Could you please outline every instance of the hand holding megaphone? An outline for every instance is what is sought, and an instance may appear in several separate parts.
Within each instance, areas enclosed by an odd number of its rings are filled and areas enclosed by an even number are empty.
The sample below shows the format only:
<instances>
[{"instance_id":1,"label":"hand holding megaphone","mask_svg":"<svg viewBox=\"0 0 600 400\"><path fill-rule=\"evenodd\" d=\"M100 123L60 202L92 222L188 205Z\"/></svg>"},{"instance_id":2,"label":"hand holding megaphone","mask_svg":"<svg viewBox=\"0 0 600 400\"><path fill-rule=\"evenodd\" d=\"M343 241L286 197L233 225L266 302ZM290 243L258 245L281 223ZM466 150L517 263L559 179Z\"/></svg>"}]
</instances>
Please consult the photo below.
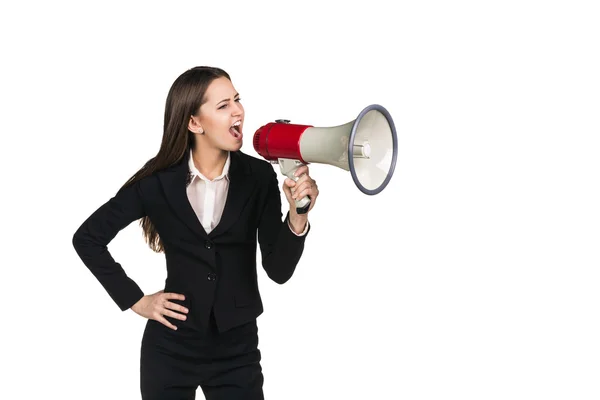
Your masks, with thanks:
<instances>
[{"instance_id":1,"label":"hand holding megaphone","mask_svg":"<svg viewBox=\"0 0 600 400\"><path fill-rule=\"evenodd\" d=\"M387 186L394 172L397 156L397 140L395 127L391 116L385 108L376 103L363 109L356 119L345 124L333 127L316 128L311 125L290 124L288 120L276 120L261 127L254 134L253 145L258 154L273 163L279 164L282 174L295 181L300 179L293 174L301 166L312 162L332 165L350 172L357 187L364 193L370 195L378 194ZM295 201L298 214L306 213L310 205L310 199L306 197Z\"/></svg>"},{"instance_id":2,"label":"hand holding megaphone","mask_svg":"<svg viewBox=\"0 0 600 400\"><path fill-rule=\"evenodd\" d=\"M296 172L301 166L305 164L298 160L294 160L290 159L280 158L278 162L282 174L296 182L303 176L295 176ZM303 214L307 213L311 202L309 196L304 196L304 197L295 201L296 208L297 214Z\"/></svg>"}]
</instances>

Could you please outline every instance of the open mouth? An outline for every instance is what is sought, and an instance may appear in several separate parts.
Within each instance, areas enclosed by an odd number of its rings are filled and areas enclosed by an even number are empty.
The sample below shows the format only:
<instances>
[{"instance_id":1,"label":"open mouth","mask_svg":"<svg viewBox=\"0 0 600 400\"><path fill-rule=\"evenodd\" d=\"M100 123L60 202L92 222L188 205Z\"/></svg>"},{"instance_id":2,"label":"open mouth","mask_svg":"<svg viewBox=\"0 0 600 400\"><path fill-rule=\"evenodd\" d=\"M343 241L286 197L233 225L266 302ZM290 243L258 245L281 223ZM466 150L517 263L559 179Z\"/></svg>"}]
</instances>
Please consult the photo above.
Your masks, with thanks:
<instances>
[{"instance_id":1,"label":"open mouth","mask_svg":"<svg viewBox=\"0 0 600 400\"><path fill-rule=\"evenodd\" d=\"M238 121L232 125L229 130L233 137L234 136L237 140L241 139L243 135L241 129L241 121Z\"/></svg>"}]
</instances>

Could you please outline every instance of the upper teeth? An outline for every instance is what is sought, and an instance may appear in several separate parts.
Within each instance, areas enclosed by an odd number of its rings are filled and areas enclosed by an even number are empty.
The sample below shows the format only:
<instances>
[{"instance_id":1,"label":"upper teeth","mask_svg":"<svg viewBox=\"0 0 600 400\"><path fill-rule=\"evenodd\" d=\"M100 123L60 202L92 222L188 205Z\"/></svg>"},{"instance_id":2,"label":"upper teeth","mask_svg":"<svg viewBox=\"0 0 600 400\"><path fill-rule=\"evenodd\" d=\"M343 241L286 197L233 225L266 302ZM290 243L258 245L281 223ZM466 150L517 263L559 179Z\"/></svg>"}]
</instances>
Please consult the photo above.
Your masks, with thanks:
<instances>
[{"instance_id":1,"label":"upper teeth","mask_svg":"<svg viewBox=\"0 0 600 400\"><path fill-rule=\"evenodd\" d=\"M241 123L241 121L237 121L237 122L232 125L234 126L239 126Z\"/></svg>"}]
</instances>

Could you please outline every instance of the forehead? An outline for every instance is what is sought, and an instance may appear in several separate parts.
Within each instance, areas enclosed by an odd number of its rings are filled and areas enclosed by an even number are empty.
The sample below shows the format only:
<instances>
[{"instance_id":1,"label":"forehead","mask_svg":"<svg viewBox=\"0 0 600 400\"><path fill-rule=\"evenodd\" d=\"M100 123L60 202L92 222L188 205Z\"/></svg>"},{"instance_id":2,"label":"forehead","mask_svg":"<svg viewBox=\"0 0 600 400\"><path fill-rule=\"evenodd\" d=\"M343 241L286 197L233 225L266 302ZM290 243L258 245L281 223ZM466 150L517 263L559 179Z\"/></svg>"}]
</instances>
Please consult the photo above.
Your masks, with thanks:
<instances>
[{"instance_id":1,"label":"forehead","mask_svg":"<svg viewBox=\"0 0 600 400\"><path fill-rule=\"evenodd\" d=\"M206 93L206 101L209 103L217 103L225 99L232 97L237 93L233 85L230 80L224 77L220 77L213 80L208 87Z\"/></svg>"}]
</instances>

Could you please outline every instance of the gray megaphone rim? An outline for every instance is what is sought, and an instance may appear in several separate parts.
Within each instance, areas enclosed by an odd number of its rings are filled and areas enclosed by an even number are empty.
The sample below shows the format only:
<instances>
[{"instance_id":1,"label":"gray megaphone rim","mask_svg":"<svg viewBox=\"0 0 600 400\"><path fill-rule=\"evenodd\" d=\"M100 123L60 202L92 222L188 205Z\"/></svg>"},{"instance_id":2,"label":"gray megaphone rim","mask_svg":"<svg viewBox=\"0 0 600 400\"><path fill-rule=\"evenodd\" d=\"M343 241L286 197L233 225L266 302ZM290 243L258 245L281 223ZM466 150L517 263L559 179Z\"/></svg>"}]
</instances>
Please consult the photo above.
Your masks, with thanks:
<instances>
[{"instance_id":1,"label":"gray megaphone rim","mask_svg":"<svg viewBox=\"0 0 600 400\"><path fill-rule=\"evenodd\" d=\"M373 104L364 108L360 113L354 122L348 143L349 167L353 180L358 188L364 193L368 195L375 195L381 192L388 184L394 172L397 158L397 139L395 126L392 118L389 112L382 106L378 104ZM386 177L380 186L374 189L368 189L363 186L359 180L356 171L354 163L354 141L357 129L363 117L372 110L376 110L382 113L387 120L392 133L393 149L392 161L388 173Z\"/></svg>"}]
</instances>

